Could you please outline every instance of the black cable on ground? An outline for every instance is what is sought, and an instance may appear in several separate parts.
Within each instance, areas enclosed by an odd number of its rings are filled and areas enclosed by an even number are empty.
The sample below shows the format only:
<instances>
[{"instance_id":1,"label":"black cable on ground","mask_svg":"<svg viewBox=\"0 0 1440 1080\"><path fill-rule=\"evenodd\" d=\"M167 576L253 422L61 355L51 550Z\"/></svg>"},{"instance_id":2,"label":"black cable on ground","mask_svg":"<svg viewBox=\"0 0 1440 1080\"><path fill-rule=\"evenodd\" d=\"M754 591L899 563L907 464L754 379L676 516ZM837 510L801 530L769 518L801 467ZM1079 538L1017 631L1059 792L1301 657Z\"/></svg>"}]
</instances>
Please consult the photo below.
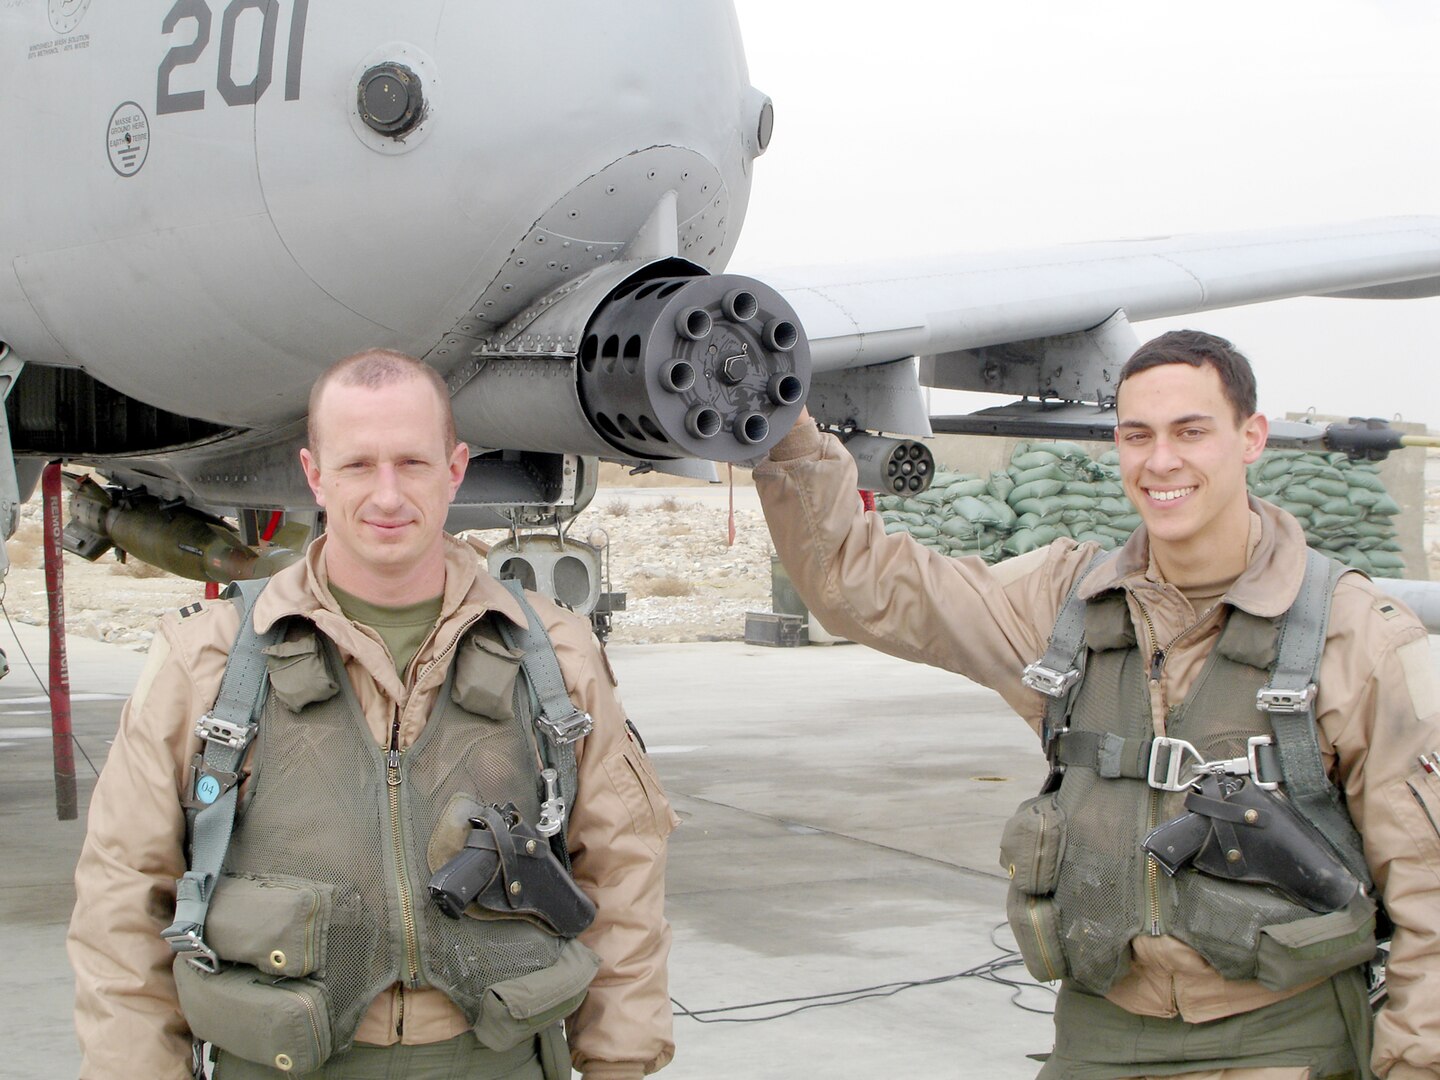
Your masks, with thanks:
<instances>
[{"instance_id":1,"label":"black cable on ground","mask_svg":"<svg viewBox=\"0 0 1440 1080\"><path fill-rule=\"evenodd\" d=\"M20 639L4 601L5 591L5 584L0 580L0 613L4 614L5 620L27 666L48 699L50 695L49 687L41 677L29 657ZM77 736L71 731L71 738L72 743L98 778L99 771L84 749Z\"/></svg>"},{"instance_id":2,"label":"black cable on ground","mask_svg":"<svg viewBox=\"0 0 1440 1080\"><path fill-rule=\"evenodd\" d=\"M1011 1003L1022 1010L1048 1016L1054 1011L1026 1006L1018 1000L1025 989L1038 989L1054 995L1055 990L1032 981L1005 977L1000 973L1016 967L1023 967L1023 962L1016 951L999 945L994 936L1000 925L991 930L991 941L1003 955L972 968L946 975L925 979L899 981L833 992L761 1001L746 1004L702 1009L690 1009L672 997L676 1016L684 1016L701 1023L755 1023L778 1019L812 1009L844 1005L867 999L888 997L912 988L938 985L968 978L975 978L1013 988ZM727 1014L788 1005L795 1007L759 1016L731 1016Z\"/></svg>"}]
</instances>

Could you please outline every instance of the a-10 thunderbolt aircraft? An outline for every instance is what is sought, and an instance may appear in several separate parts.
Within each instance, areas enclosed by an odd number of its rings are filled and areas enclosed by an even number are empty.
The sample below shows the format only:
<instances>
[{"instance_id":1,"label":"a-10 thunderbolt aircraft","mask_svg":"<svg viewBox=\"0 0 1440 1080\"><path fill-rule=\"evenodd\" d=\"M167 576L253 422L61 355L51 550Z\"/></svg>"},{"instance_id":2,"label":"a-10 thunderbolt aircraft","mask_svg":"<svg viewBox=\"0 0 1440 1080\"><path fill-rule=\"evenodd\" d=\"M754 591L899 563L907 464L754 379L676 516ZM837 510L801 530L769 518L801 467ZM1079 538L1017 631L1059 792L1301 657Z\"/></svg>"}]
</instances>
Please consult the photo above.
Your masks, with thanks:
<instances>
[{"instance_id":1,"label":"a-10 thunderbolt aircraft","mask_svg":"<svg viewBox=\"0 0 1440 1080\"><path fill-rule=\"evenodd\" d=\"M82 482L73 500L66 547L93 558L114 546L173 571L215 581L266 573L277 563L257 546L261 521L315 510L296 463L309 384L334 358L374 345L420 355L449 379L460 436L476 449L451 526L515 525L517 533L491 560L584 611L599 595L595 551L560 534L527 543L518 528L565 522L593 495L598 458L693 475L763 455L807 404L819 419L848 431L867 485L913 491L925 484L923 450L865 434L929 435L923 386L1004 392L1018 401L948 427L1008 434L1095 434L1108 428L1117 370L1138 342L1129 322L1301 295L1407 298L1440 294L1440 220L1409 218L1323 228L1160 239L931 260L900 275L857 268L757 280L725 272L775 120L772 102L749 82L738 23L728 0L594 0L549 4L352 0L6 0L0 7L0 131L12 169L0 216L0 383L8 393L0 461L0 526L7 536L45 461L91 464L106 483Z\"/></svg>"}]
</instances>

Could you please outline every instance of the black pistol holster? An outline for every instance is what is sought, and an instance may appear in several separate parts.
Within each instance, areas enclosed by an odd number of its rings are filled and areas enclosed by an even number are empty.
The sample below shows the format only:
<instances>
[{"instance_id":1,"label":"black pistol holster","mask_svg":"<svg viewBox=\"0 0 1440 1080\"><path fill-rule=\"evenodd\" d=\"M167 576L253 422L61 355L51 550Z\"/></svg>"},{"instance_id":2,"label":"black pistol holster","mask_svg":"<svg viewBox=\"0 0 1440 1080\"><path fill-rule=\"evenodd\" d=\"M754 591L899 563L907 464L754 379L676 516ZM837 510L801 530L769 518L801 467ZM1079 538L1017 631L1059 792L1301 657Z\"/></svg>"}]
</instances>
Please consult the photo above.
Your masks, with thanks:
<instances>
[{"instance_id":1,"label":"black pistol holster","mask_svg":"<svg viewBox=\"0 0 1440 1080\"><path fill-rule=\"evenodd\" d=\"M1225 880L1270 886L1313 911L1324 913L1344 908L1363 888L1363 884L1350 872L1316 828L1298 812L1285 796L1262 788L1242 776L1213 774L1203 777L1184 799L1187 813L1154 829L1144 840L1143 846L1172 877L1188 864L1200 872Z\"/></svg>"},{"instance_id":2,"label":"black pistol holster","mask_svg":"<svg viewBox=\"0 0 1440 1080\"><path fill-rule=\"evenodd\" d=\"M485 911L506 916L527 915L539 920L554 933L566 937L575 937L592 923L596 912L595 904L583 893L556 857L549 842L524 821L513 804L487 806L481 815L470 819L472 827L464 848L441 867L431 878L428 889L443 913L457 920L472 902Z\"/></svg>"}]
</instances>

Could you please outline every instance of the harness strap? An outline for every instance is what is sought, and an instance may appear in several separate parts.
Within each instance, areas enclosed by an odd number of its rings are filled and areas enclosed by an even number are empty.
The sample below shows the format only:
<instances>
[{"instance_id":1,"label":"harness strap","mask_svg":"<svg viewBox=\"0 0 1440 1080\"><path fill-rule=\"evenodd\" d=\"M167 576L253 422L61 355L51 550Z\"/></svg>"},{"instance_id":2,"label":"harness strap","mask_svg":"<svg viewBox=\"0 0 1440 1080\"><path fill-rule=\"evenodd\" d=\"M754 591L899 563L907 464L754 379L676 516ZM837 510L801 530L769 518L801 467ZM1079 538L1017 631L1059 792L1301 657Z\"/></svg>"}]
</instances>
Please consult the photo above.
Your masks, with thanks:
<instances>
[{"instance_id":1,"label":"harness strap","mask_svg":"<svg viewBox=\"0 0 1440 1080\"><path fill-rule=\"evenodd\" d=\"M1307 551L1307 565L1299 594L1282 623L1270 683L1257 694L1257 709L1267 712L1276 736L1286 793L1305 817L1318 829L1355 876L1368 884L1371 880L1363 856L1362 841L1324 769L1316 731L1315 709L1316 681L1324 647L1333 592L1340 577L1352 569L1311 549Z\"/></svg>"},{"instance_id":2,"label":"harness strap","mask_svg":"<svg viewBox=\"0 0 1440 1080\"><path fill-rule=\"evenodd\" d=\"M1022 678L1024 684L1050 697L1042 725L1042 747L1054 765L1055 740L1066 727L1074 695L1083 676L1084 658L1085 602L1078 596L1081 585L1091 572L1116 555L1117 551L1098 553L1074 582L1057 616L1044 657L1025 668Z\"/></svg>"},{"instance_id":3,"label":"harness strap","mask_svg":"<svg viewBox=\"0 0 1440 1080\"><path fill-rule=\"evenodd\" d=\"M525 598L519 581L508 579L501 582L518 602L526 616L528 627L522 628L505 619L495 620L506 646L523 651L522 664L530 690L536 725L543 737L539 742L545 765L557 773L558 796L563 804L558 832L550 838L552 846L566 868L570 868L565 823L577 793L578 779L574 743L593 729L591 716L577 709L569 696L553 645L537 614ZM553 796L547 792L547 805L554 801Z\"/></svg>"},{"instance_id":4,"label":"harness strap","mask_svg":"<svg viewBox=\"0 0 1440 1080\"><path fill-rule=\"evenodd\" d=\"M253 605L269 579L233 583L228 595L241 611L239 634L230 652L218 696L211 710L197 721L196 734L202 739L205 773L238 775L246 750L258 731L258 722L267 686L267 665L263 648L279 640L284 627L278 623L262 636L253 629ZM230 843L238 801L238 784L230 784L222 790L217 782L207 803L204 791L196 793L205 804L193 819L189 868L177 882L175 919L161 934L175 952L185 956L201 970L216 971L216 956L203 939L209 903Z\"/></svg>"},{"instance_id":5,"label":"harness strap","mask_svg":"<svg viewBox=\"0 0 1440 1080\"><path fill-rule=\"evenodd\" d=\"M1114 733L1085 731L1061 731L1055 739L1053 760L1060 765L1074 765L1094 770L1104 779L1124 778L1150 781L1163 772L1167 761L1157 761L1157 756L1172 753L1176 740L1128 739ZM1236 759L1235 767L1241 767L1263 786L1278 784L1284 776L1278 746L1268 743L1254 745L1254 769L1243 759Z\"/></svg>"}]
</instances>

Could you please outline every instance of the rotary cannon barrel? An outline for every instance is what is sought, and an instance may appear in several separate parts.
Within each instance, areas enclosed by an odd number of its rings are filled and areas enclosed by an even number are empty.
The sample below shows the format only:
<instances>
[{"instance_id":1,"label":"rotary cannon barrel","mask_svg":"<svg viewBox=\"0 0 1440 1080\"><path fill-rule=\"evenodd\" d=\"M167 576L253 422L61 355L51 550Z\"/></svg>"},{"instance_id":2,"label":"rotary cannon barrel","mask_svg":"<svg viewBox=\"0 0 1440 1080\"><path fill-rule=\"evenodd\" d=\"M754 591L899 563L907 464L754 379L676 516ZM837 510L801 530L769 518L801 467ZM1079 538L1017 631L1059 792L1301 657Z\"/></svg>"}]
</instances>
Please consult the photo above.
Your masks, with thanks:
<instances>
[{"instance_id":1,"label":"rotary cannon barrel","mask_svg":"<svg viewBox=\"0 0 1440 1080\"><path fill-rule=\"evenodd\" d=\"M742 461L760 456L789 429L798 417L810 380L809 347L793 309L778 292L758 281L733 274L701 277L664 277L629 282L598 308L586 329L579 356L579 391L586 416L604 439L626 455L646 459L695 457L718 461Z\"/></svg>"}]
</instances>

